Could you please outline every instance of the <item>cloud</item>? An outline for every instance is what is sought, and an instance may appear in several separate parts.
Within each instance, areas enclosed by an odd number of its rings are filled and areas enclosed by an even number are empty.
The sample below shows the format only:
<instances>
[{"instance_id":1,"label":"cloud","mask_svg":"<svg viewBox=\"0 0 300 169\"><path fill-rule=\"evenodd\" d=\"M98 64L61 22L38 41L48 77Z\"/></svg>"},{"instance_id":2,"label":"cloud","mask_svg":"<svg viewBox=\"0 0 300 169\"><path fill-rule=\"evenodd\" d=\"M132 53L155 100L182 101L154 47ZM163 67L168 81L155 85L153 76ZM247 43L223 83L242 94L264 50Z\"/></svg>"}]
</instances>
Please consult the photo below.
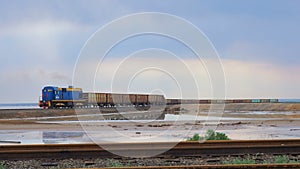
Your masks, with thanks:
<instances>
[{"instance_id":1,"label":"cloud","mask_svg":"<svg viewBox=\"0 0 300 169\"><path fill-rule=\"evenodd\" d=\"M297 74L300 70L298 67L288 67L262 62L244 61L229 59L222 59L221 61L224 68L226 86L221 86L215 85L219 88L212 88L211 83L217 83L219 81L211 82L211 76L216 75L212 68L207 72L205 65L201 64L204 63L216 62L205 57L202 63L194 59L184 59L183 62L178 60L165 57L160 55L160 59L147 57L148 58L131 58L122 63L120 58L109 59L102 63L97 71L91 67L92 64L85 65L86 72L83 72L77 82L78 85L86 87L85 90L93 91L126 92L130 89L132 91L139 91L145 93L150 93L154 89L161 89L168 98L184 97L185 98L197 98L197 87L199 87L199 98L212 98L214 91L220 91L226 88L226 98L297 98L300 94L297 89L300 84L300 79ZM89 81L94 85L87 85ZM180 88L177 87L176 80L178 83ZM91 82L86 79L93 79ZM113 85L113 90L110 86ZM92 74L92 76L86 77Z\"/></svg>"},{"instance_id":2,"label":"cloud","mask_svg":"<svg viewBox=\"0 0 300 169\"><path fill-rule=\"evenodd\" d=\"M278 44L263 44L259 42L255 43L250 41L238 40L237 40L232 43L224 50L223 50L221 54L223 58L241 60L255 62L268 62L274 64L279 64L287 66L294 66L299 65L300 61L299 56L298 58L297 51L298 49L294 48L296 44L291 44L284 46L278 46Z\"/></svg>"},{"instance_id":3,"label":"cloud","mask_svg":"<svg viewBox=\"0 0 300 169\"><path fill-rule=\"evenodd\" d=\"M296 66L294 67L288 67L268 63L244 61L229 59L225 59L221 60L224 68L226 86L217 86L221 89L212 89L210 78L214 72L208 72L202 63L215 62L204 57L205 62L193 59L187 59L179 60L165 56L160 56L160 59L148 57L133 57L128 59L123 62L121 58L109 58L102 63L98 69L94 69L93 65L98 65L96 61L84 65L84 72L77 72L80 77L74 80L76 87L82 87L84 91L110 92L127 93L125 92L152 93L164 93L167 98L212 98L212 92L224 89L226 89L226 98L297 98L300 94L298 88L300 85L300 79L297 72L300 72L300 68ZM37 69L32 70L28 69L20 69L15 71L3 72L0 73L1 88L0 93L1 93L0 102L35 102L40 94L42 87L46 85L67 86L72 83L72 71L66 69L62 71ZM196 91L199 90L199 95Z\"/></svg>"},{"instance_id":4,"label":"cloud","mask_svg":"<svg viewBox=\"0 0 300 169\"><path fill-rule=\"evenodd\" d=\"M11 102L36 102L40 93L41 88L46 85L68 86L72 81L72 73L74 64L77 56L84 42L90 34L89 32L91 28L89 25L81 25L73 22L60 20L39 20L41 21L23 22L19 22L6 25L0 28L0 76L1 86L0 93L3 93L0 97L0 102L4 103Z\"/></svg>"},{"instance_id":5,"label":"cloud","mask_svg":"<svg viewBox=\"0 0 300 169\"><path fill-rule=\"evenodd\" d=\"M235 98L271 98L297 98L300 94L299 90L295 90L300 83L300 79L294 72L300 71L299 67L289 67L267 63L259 62L255 62L235 60L223 60L224 70L226 74L227 88L228 97Z\"/></svg>"},{"instance_id":6,"label":"cloud","mask_svg":"<svg viewBox=\"0 0 300 169\"><path fill-rule=\"evenodd\" d=\"M299 79L297 75L299 71L299 21L298 2L288 3L280 2L270 8L269 2L262 3L258 10L254 11L248 6L255 6L256 2L245 5L245 3L237 3L233 5L211 2L175 3L171 5L168 1L163 3L143 2L99 1L95 0L88 3L84 1L51 1L1 2L0 9L1 20L0 25L0 74L1 88L0 93L4 93L0 98L0 102L27 101L35 101L43 86L49 84L66 86L70 83L74 64L80 49L91 34L104 24L119 17L136 12L154 11L171 13L189 20L204 31L216 46L222 58L227 84L227 96L235 98L254 97L299 97ZM190 78L186 78L189 72L183 65L171 59L162 58L150 59L132 60L119 72L120 78L116 83L116 89L122 91L127 78L132 76L135 72L134 65L147 66L160 65L176 76L184 88L188 88L191 82ZM138 74L132 86L132 90L147 91L161 87L169 97L177 97L178 89L173 80L164 74L153 70ZM183 58L195 75L200 87L200 97L210 97L212 93L208 73L203 64L188 57ZM107 60L96 75L98 80L99 90L110 90L110 80L119 60L126 51L120 51L115 59ZM91 74L82 72L86 80L90 75L93 79L95 75L94 63L90 62L85 65L86 70L90 70ZM143 26L152 26L163 23L148 18L143 20ZM181 52L183 48L177 48L177 44L168 46L169 42L159 41L176 52ZM182 27L169 27L165 25L164 30L173 31ZM186 92L186 97L193 97L193 89ZM206 59L205 63L215 66L214 61ZM82 88L87 91L90 87L83 83ZM188 30L183 30L185 34L194 35ZM109 41L110 35L101 37ZM139 47L144 47L142 40ZM129 29L138 25L125 27Z\"/></svg>"},{"instance_id":7,"label":"cloud","mask_svg":"<svg viewBox=\"0 0 300 169\"><path fill-rule=\"evenodd\" d=\"M44 20L37 22L21 22L10 25L2 26L0 29L0 60L2 64L0 70L12 71L11 69L31 68L35 69L42 68L46 70L56 69L60 70L65 67L72 68L82 45L89 34L91 27L71 22L58 20L59 21L49 20Z\"/></svg>"},{"instance_id":8,"label":"cloud","mask_svg":"<svg viewBox=\"0 0 300 169\"><path fill-rule=\"evenodd\" d=\"M31 70L21 69L23 70L18 70L6 72L1 72L0 75L1 87L0 91L1 95L0 99L0 103L16 103L14 102L22 103L26 102L31 103L37 102L41 94L41 90L43 86L47 85L68 86L72 81L71 76L62 72L56 71L55 70L51 71L44 71L39 69L35 69Z\"/></svg>"},{"instance_id":9,"label":"cloud","mask_svg":"<svg viewBox=\"0 0 300 169\"><path fill-rule=\"evenodd\" d=\"M127 12L130 5L127 3L122 3L117 0L91 0L87 3L81 0L63 1L57 1L47 0L42 2L37 0L29 0L26 2L21 1L19 2L9 1L5 2L1 2L0 11L1 16L5 16L1 20L2 22L0 24L7 24L19 22L38 22L42 20L67 20L72 22L76 22L82 24L102 24L108 21L113 17L116 17Z\"/></svg>"}]
</instances>

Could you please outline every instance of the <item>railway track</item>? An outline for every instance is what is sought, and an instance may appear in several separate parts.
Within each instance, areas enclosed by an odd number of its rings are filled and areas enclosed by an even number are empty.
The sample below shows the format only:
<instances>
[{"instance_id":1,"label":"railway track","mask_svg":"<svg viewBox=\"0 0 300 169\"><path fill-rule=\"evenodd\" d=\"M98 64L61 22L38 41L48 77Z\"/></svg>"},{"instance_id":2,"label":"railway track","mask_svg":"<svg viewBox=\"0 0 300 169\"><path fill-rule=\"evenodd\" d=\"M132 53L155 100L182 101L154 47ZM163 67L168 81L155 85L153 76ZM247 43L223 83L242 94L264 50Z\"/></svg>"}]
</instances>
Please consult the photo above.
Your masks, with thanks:
<instances>
[{"instance_id":1,"label":"railway track","mask_svg":"<svg viewBox=\"0 0 300 169\"><path fill-rule=\"evenodd\" d=\"M249 169L266 169L264 168L273 169L298 169L300 168L300 164L254 164L250 165L201 165L183 166L154 166L140 167L142 166L136 167L122 167L122 169L242 169L240 168ZM79 169L89 169L87 168L76 168ZM114 168L104 168L107 169L116 169ZM96 169L103 169L101 168L93 168Z\"/></svg>"},{"instance_id":2,"label":"railway track","mask_svg":"<svg viewBox=\"0 0 300 169\"><path fill-rule=\"evenodd\" d=\"M156 157L169 157L204 157L209 156L232 155L254 154L261 153L278 155L283 154L287 154L300 155L300 139L293 139L291 140L266 140L232 141L207 141L203 143L195 142L188 142L172 143L164 142L142 143L117 143L101 144L102 147L108 147L112 151L116 151L119 153L132 154L130 155L139 154L144 154L145 152L166 151ZM0 160L17 160L32 159L51 158L55 157L56 159L77 158L93 158L97 157L110 158L120 158L120 157L100 147L96 144L41 144L39 145L4 145L0 146ZM175 145L174 147L170 149L170 145Z\"/></svg>"}]
</instances>

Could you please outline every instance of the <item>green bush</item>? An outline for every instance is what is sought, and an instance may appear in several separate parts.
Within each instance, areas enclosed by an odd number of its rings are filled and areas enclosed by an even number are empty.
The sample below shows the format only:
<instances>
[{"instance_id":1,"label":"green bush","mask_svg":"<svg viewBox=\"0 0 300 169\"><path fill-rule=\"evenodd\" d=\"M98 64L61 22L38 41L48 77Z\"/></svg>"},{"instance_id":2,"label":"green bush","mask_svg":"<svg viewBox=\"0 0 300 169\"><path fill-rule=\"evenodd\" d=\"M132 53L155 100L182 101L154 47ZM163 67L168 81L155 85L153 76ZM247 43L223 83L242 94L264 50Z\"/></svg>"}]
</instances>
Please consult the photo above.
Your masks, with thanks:
<instances>
[{"instance_id":1,"label":"green bush","mask_svg":"<svg viewBox=\"0 0 300 169\"><path fill-rule=\"evenodd\" d=\"M280 164L284 163L288 163L289 161L289 157L287 155L283 155L281 156L275 156L274 159L274 163L280 163Z\"/></svg>"},{"instance_id":2,"label":"green bush","mask_svg":"<svg viewBox=\"0 0 300 169\"><path fill-rule=\"evenodd\" d=\"M277 164L283 164L292 163L296 163L298 162L294 160L290 160L288 156L286 155L282 155L280 156L275 156L274 159L274 163Z\"/></svg>"},{"instance_id":3,"label":"green bush","mask_svg":"<svg viewBox=\"0 0 300 169\"><path fill-rule=\"evenodd\" d=\"M230 140L226 134L218 132L216 132L213 130L208 130L205 137L207 140Z\"/></svg>"},{"instance_id":4,"label":"green bush","mask_svg":"<svg viewBox=\"0 0 300 169\"><path fill-rule=\"evenodd\" d=\"M255 164L255 160L249 158L243 159L239 159L237 158L232 161L234 165L235 164Z\"/></svg>"},{"instance_id":5,"label":"green bush","mask_svg":"<svg viewBox=\"0 0 300 169\"><path fill-rule=\"evenodd\" d=\"M201 140L205 139L198 134L194 134L194 136L190 138L187 139L187 141L195 141Z\"/></svg>"},{"instance_id":6,"label":"green bush","mask_svg":"<svg viewBox=\"0 0 300 169\"><path fill-rule=\"evenodd\" d=\"M115 168L120 167L126 167L131 166L130 162L126 163L123 163L117 160L110 159L109 161L108 159L108 166L106 167L117 167Z\"/></svg>"},{"instance_id":7,"label":"green bush","mask_svg":"<svg viewBox=\"0 0 300 169\"><path fill-rule=\"evenodd\" d=\"M120 162L116 160L110 160L109 163L109 167L123 167L124 165Z\"/></svg>"},{"instance_id":8,"label":"green bush","mask_svg":"<svg viewBox=\"0 0 300 169\"><path fill-rule=\"evenodd\" d=\"M236 158L231 161L225 161L224 164L255 164L255 160L254 160L249 157L247 158L243 159L245 158Z\"/></svg>"},{"instance_id":9,"label":"green bush","mask_svg":"<svg viewBox=\"0 0 300 169\"><path fill-rule=\"evenodd\" d=\"M218 132L216 132L213 130L209 129L206 133L207 134L203 137L198 134L196 134L192 137L187 139L187 141L192 141L207 140L230 140L228 136L226 134Z\"/></svg>"},{"instance_id":10,"label":"green bush","mask_svg":"<svg viewBox=\"0 0 300 169\"><path fill-rule=\"evenodd\" d=\"M274 156L273 159L265 160L264 159L263 164L286 164L293 163L298 164L299 162L294 160L290 160L289 158L290 157L286 155L282 155L280 156ZM236 158L232 160L228 161L224 161L223 164L254 164L256 163L254 159L256 158L255 156L251 158L251 157L249 154L247 158Z\"/></svg>"},{"instance_id":11,"label":"green bush","mask_svg":"<svg viewBox=\"0 0 300 169\"><path fill-rule=\"evenodd\" d=\"M5 169L4 163L0 163L0 169Z\"/></svg>"}]
</instances>

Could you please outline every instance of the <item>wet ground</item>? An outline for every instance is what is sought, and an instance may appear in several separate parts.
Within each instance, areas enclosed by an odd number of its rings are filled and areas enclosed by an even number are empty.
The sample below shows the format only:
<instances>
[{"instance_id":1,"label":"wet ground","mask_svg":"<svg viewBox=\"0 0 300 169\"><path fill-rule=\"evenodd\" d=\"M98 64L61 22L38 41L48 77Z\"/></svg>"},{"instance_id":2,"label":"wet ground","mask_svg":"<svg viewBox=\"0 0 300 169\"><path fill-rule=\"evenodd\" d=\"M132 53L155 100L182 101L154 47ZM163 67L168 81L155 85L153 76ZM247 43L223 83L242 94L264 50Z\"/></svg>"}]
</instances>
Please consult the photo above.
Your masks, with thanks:
<instances>
[{"instance_id":1,"label":"wet ground","mask_svg":"<svg viewBox=\"0 0 300 169\"><path fill-rule=\"evenodd\" d=\"M167 114L164 120L150 120L106 120L101 116L97 115L93 112L86 111L78 116L70 113L70 110L61 110L61 114L57 113L52 116L50 112L39 117L37 112L33 115L37 117L23 115L7 118L0 118L0 144L33 144L56 143L66 143L105 142L135 142L144 141L148 142L161 141L173 141L175 142L185 140L197 133L204 134L209 128L227 134L230 138L235 140L254 139L281 139L300 138L300 111L231 111L227 110L222 114L211 111L197 111L196 107L192 107L172 114ZM135 112L125 112L120 115L125 116ZM151 113L144 110L142 113Z\"/></svg>"}]
</instances>

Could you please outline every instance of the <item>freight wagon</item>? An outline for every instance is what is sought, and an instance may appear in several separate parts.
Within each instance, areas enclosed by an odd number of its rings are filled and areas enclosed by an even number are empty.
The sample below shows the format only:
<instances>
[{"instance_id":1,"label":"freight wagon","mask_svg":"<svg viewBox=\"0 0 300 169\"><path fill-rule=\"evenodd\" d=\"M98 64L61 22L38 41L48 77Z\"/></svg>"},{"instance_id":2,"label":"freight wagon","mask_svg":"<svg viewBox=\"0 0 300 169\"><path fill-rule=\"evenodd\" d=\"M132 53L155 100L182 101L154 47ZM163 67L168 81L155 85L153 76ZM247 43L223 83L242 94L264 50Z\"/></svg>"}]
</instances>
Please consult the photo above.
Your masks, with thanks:
<instances>
[{"instance_id":1,"label":"freight wagon","mask_svg":"<svg viewBox=\"0 0 300 169\"><path fill-rule=\"evenodd\" d=\"M168 105L172 105L181 104L181 99L166 99L167 106Z\"/></svg>"},{"instance_id":2,"label":"freight wagon","mask_svg":"<svg viewBox=\"0 0 300 169\"><path fill-rule=\"evenodd\" d=\"M277 99L235 99L217 100L204 100L186 99L167 99L166 102L168 105L185 104L221 104L242 103L277 103L280 101Z\"/></svg>"},{"instance_id":3,"label":"freight wagon","mask_svg":"<svg viewBox=\"0 0 300 169\"><path fill-rule=\"evenodd\" d=\"M108 107L121 106L126 106L131 105L138 106L159 105L165 104L165 99L163 95L156 95L136 94L127 94L107 93L83 93L83 99L87 101L88 102L84 105L87 106L94 106L105 107L110 106Z\"/></svg>"}]
</instances>

